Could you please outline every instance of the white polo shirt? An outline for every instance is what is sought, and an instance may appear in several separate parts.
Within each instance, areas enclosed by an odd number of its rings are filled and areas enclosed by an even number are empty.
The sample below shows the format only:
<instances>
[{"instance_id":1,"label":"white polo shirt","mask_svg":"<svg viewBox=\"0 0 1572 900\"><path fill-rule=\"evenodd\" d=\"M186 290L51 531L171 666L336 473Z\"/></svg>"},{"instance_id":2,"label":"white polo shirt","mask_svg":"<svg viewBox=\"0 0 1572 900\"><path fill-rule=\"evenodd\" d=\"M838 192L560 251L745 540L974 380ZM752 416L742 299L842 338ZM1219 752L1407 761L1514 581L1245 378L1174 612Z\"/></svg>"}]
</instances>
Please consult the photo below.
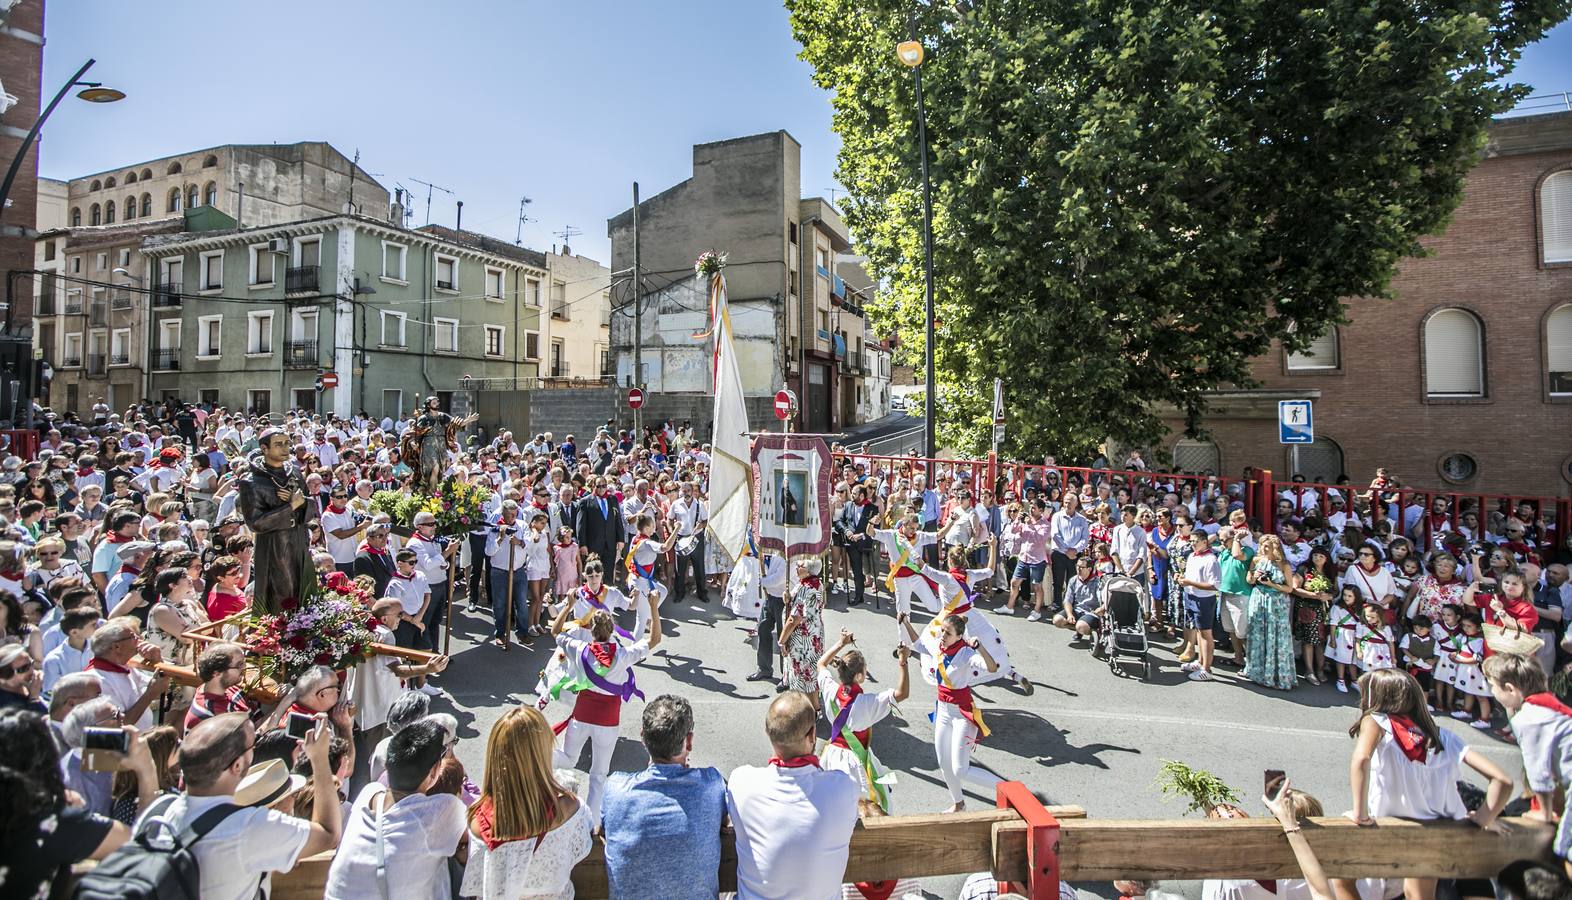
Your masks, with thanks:
<instances>
[{"instance_id":1,"label":"white polo shirt","mask_svg":"<svg viewBox=\"0 0 1572 900\"><path fill-rule=\"evenodd\" d=\"M310 836L312 824L307 820L287 815L268 808L248 808L233 812L192 847L201 877L199 895L205 900L251 900L256 894L259 881L269 878L271 873L289 871L294 867ZM187 827L201 814L218 805L235 802L232 796L192 797L182 793L158 818L171 823L176 832ZM147 817L145 813L133 830L139 832Z\"/></svg>"},{"instance_id":2,"label":"white polo shirt","mask_svg":"<svg viewBox=\"0 0 1572 900\"><path fill-rule=\"evenodd\" d=\"M417 568L412 575L407 578L401 575L395 570L386 587L384 597L399 600L405 614L413 616L418 614L430 589L425 575Z\"/></svg>"},{"instance_id":3,"label":"white polo shirt","mask_svg":"<svg viewBox=\"0 0 1572 900\"><path fill-rule=\"evenodd\" d=\"M792 768L767 765L739 767L730 774L727 787L727 809L736 833L738 897L744 900L827 900L839 897L849 853L849 839L858 819L857 804L861 789L848 773L811 766Z\"/></svg>"}]
</instances>

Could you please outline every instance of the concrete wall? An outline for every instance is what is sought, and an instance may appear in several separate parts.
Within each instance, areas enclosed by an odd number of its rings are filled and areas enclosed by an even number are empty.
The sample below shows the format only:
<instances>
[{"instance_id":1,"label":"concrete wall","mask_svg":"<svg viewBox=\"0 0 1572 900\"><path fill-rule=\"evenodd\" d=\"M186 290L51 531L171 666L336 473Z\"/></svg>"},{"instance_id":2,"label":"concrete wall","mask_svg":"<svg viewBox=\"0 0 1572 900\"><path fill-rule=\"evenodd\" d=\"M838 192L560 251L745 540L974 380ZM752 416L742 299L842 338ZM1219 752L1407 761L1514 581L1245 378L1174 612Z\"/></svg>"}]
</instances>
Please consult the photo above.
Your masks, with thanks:
<instances>
[{"instance_id":1,"label":"concrete wall","mask_svg":"<svg viewBox=\"0 0 1572 900\"><path fill-rule=\"evenodd\" d=\"M602 372L602 354L609 347L610 269L593 259L575 254L554 251L546 256L550 277L543 286L544 315L542 319L542 373L557 375L550 370L552 341L562 340L564 351L565 377L596 378L608 373ZM558 318L552 300L553 292L559 283L566 302L565 317Z\"/></svg>"},{"instance_id":2,"label":"concrete wall","mask_svg":"<svg viewBox=\"0 0 1572 900\"><path fill-rule=\"evenodd\" d=\"M651 392L687 392L708 393L712 390L713 340L697 341L692 335L708 328L707 281L694 275L646 297L643 344L645 382ZM781 387L778 305L773 302L735 302L730 303L730 315L745 397L771 395ZM633 318L619 314L612 317L611 337L613 346L632 348ZM617 384L632 384L632 352L620 352L615 358Z\"/></svg>"},{"instance_id":3,"label":"concrete wall","mask_svg":"<svg viewBox=\"0 0 1572 900\"><path fill-rule=\"evenodd\" d=\"M615 428L633 428L634 412L626 406L626 388L607 387L591 389L552 389L535 391L530 394L528 428L504 423L515 432L516 441L527 431L529 436L551 430L559 441L568 433L574 434L582 447L608 419L614 419ZM676 423L691 421L702 439L708 441L713 408L713 397L690 394L665 394L649 392L642 411L645 424L653 424L669 419ZM746 399L750 429L755 430L776 430L781 424L772 415L772 397L751 397Z\"/></svg>"}]
</instances>

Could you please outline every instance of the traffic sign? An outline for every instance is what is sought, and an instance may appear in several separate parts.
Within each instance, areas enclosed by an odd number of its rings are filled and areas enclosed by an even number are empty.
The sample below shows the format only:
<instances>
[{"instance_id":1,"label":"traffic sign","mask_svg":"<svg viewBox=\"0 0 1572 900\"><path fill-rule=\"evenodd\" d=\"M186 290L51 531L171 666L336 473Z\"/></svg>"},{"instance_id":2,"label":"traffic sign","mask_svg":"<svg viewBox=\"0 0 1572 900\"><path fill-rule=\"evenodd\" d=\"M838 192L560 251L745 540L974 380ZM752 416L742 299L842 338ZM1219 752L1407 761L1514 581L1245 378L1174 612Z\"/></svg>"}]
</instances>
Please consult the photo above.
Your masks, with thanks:
<instances>
[{"instance_id":1,"label":"traffic sign","mask_svg":"<svg viewBox=\"0 0 1572 900\"><path fill-rule=\"evenodd\" d=\"M627 396L627 403L630 409L639 409L644 405L645 399L644 393L640 388L635 387L629 389Z\"/></svg>"},{"instance_id":2,"label":"traffic sign","mask_svg":"<svg viewBox=\"0 0 1572 900\"><path fill-rule=\"evenodd\" d=\"M1310 444L1314 442L1312 404L1311 400L1281 400L1279 404L1279 444Z\"/></svg>"},{"instance_id":3,"label":"traffic sign","mask_svg":"<svg viewBox=\"0 0 1572 900\"><path fill-rule=\"evenodd\" d=\"M320 375L315 378L314 385L315 391L319 393L323 392L325 388L324 385L324 378Z\"/></svg>"},{"instance_id":4,"label":"traffic sign","mask_svg":"<svg viewBox=\"0 0 1572 900\"><path fill-rule=\"evenodd\" d=\"M329 370L321 373L319 380L323 388L335 388L339 383L339 379L336 372Z\"/></svg>"},{"instance_id":5,"label":"traffic sign","mask_svg":"<svg viewBox=\"0 0 1572 900\"><path fill-rule=\"evenodd\" d=\"M785 420L790 416L791 408L795 399L791 392L783 389L777 392L774 397L773 409L776 418L780 420Z\"/></svg>"}]
</instances>

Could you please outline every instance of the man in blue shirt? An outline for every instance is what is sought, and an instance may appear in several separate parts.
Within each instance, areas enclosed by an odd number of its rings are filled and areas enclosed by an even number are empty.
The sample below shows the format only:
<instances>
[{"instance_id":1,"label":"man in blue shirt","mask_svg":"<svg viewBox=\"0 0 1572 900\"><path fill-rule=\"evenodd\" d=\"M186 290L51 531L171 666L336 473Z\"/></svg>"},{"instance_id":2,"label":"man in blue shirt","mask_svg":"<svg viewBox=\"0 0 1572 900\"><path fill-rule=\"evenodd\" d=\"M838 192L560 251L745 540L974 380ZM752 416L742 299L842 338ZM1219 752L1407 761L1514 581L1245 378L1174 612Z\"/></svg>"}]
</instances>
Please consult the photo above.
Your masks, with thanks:
<instances>
[{"instance_id":1,"label":"man in blue shirt","mask_svg":"<svg viewBox=\"0 0 1572 900\"><path fill-rule=\"evenodd\" d=\"M673 695L661 695L645 705L641 735L652 761L649 767L639 772L617 772L610 774L603 799L602 816L610 897L715 898L719 892L720 828L725 815L725 782L720 772L713 767L691 768L686 763L693 746L693 713L688 701Z\"/></svg>"}]
</instances>

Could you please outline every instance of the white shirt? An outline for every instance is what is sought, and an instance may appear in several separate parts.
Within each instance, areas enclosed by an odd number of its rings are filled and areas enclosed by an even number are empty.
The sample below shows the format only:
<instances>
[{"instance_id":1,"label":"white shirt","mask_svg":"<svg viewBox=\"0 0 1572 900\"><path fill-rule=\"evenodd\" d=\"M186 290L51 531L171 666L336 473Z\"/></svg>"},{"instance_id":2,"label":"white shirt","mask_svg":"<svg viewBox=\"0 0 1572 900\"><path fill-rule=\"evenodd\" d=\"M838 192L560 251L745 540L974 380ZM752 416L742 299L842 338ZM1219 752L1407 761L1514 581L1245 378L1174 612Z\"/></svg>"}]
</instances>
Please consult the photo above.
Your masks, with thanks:
<instances>
[{"instance_id":1,"label":"white shirt","mask_svg":"<svg viewBox=\"0 0 1572 900\"><path fill-rule=\"evenodd\" d=\"M772 597L783 598L789 587L788 569L783 558L778 554L765 554L761 573L762 587L764 594Z\"/></svg>"},{"instance_id":2,"label":"white shirt","mask_svg":"<svg viewBox=\"0 0 1572 900\"><path fill-rule=\"evenodd\" d=\"M322 465L330 468L336 466L339 461L339 455L337 449L329 442L324 440L320 443L307 444L308 451L317 456Z\"/></svg>"},{"instance_id":3,"label":"white shirt","mask_svg":"<svg viewBox=\"0 0 1572 900\"><path fill-rule=\"evenodd\" d=\"M1112 534L1112 553L1123 565L1126 572L1133 571L1137 562L1145 559L1147 547L1147 532L1138 524L1126 525L1122 523L1114 527Z\"/></svg>"},{"instance_id":4,"label":"white shirt","mask_svg":"<svg viewBox=\"0 0 1572 900\"><path fill-rule=\"evenodd\" d=\"M1372 714L1371 718L1384 730L1372 756L1367 800L1368 812L1372 817L1390 816L1421 819L1466 819L1467 812L1456 786L1462 776L1461 767L1470 751L1457 735L1445 730L1439 731L1443 749L1431 752L1425 763L1410 762L1392 736L1390 723L1386 715Z\"/></svg>"},{"instance_id":5,"label":"white shirt","mask_svg":"<svg viewBox=\"0 0 1572 900\"><path fill-rule=\"evenodd\" d=\"M342 512L334 512L330 506L323 508L320 517L320 523L323 531L326 550L333 558L336 564L345 565L353 563L356 555L360 536L358 532L346 538L335 537L332 532L355 527L356 512L347 506Z\"/></svg>"},{"instance_id":6,"label":"white shirt","mask_svg":"<svg viewBox=\"0 0 1572 900\"><path fill-rule=\"evenodd\" d=\"M618 589L603 582L601 591L598 597L600 603L612 612L628 609L632 607L632 601ZM574 606L573 615L575 619L580 619L594 612L597 608L587 599L588 587L579 587L572 595Z\"/></svg>"},{"instance_id":7,"label":"white shirt","mask_svg":"<svg viewBox=\"0 0 1572 900\"><path fill-rule=\"evenodd\" d=\"M462 801L452 794L410 795L382 811L389 788L374 782L362 788L344 822L343 835L329 869L324 895L329 900L360 898L379 900L384 896L414 897L447 900L451 895L446 859L454 853L466 831L466 811ZM378 847L379 817L385 881L388 893L384 894L378 878Z\"/></svg>"},{"instance_id":8,"label":"white shirt","mask_svg":"<svg viewBox=\"0 0 1572 900\"><path fill-rule=\"evenodd\" d=\"M373 655L350 669L345 685L345 693L356 706L355 724L364 731L387 723L389 709L396 698L404 691L403 682L392 670L393 666L403 664L403 660L394 656ZM379 623L373 631L376 642L392 645L396 642L392 631ZM371 777L376 778L379 773L374 771Z\"/></svg>"},{"instance_id":9,"label":"white shirt","mask_svg":"<svg viewBox=\"0 0 1572 900\"><path fill-rule=\"evenodd\" d=\"M417 568L425 577L428 585L444 584L447 579L448 562L444 559L441 546L435 539L427 540L418 533L407 542L407 547L417 554Z\"/></svg>"},{"instance_id":10,"label":"white shirt","mask_svg":"<svg viewBox=\"0 0 1572 900\"><path fill-rule=\"evenodd\" d=\"M857 821L858 782L844 772L809 766L793 768L770 765L739 767L730 774L727 787L727 809L736 834L738 898L779 898L783 900L826 900L839 897L848 857L850 836Z\"/></svg>"},{"instance_id":11,"label":"white shirt","mask_svg":"<svg viewBox=\"0 0 1572 900\"><path fill-rule=\"evenodd\" d=\"M1214 550L1205 554L1193 553L1186 560L1183 578L1188 581L1212 585L1209 589L1197 588L1186 584L1183 588L1185 592L1201 597L1211 597L1217 594L1221 578L1220 563L1217 554Z\"/></svg>"},{"instance_id":12,"label":"white shirt","mask_svg":"<svg viewBox=\"0 0 1572 900\"><path fill-rule=\"evenodd\" d=\"M231 813L192 848L200 873L200 896L205 900L253 900L259 881L275 871L288 871L294 867L310 836L311 822L266 808L246 808ZM235 801L232 796L194 797L181 794L158 819L169 822L176 833L189 826L194 819L213 807ZM141 820L134 830L141 832Z\"/></svg>"},{"instance_id":13,"label":"white shirt","mask_svg":"<svg viewBox=\"0 0 1572 900\"><path fill-rule=\"evenodd\" d=\"M600 677L614 685L623 685L628 679L631 668L649 655L648 638L643 638L631 645L613 641L615 649L611 667ZM556 641L566 657L570 674L575 677L584 677L582 653L591 642L574 636L570 631L557 635ZM598 693L607 693L591 684L585 689Z\"/></svg>"},{"instance_id":14,"label":"white shirt","mask_svg":"<svg viewBox=\"0 0 1572 900\"><path fill-rule=\"evenodd\" d=\"M395 570L386 587L384 597L398 599L405 614L413 616L419 613L430 590L429 585L425 577L418 569L408 578L401 575Z\"/></svg>"},{"instance_id":15,"label":"white shirt","mask_svg":"<svg viewBox=\"0 0 1572 900\"><path fill-rule=\"evenodd\" d=\"M1538 705L1526 703L1511 718L1511 728L1520 745L1529 788L1534 791L1548 793L1572 779L1572 718Z\"/></svg>"},{"instance_id":16,"label":"white shirt","mask_svg":"<svg viewBox=\"0 0 1572 900\"><path fill-rule=\"evenodd\" d=\"M1367 602L1378 601L1389 595L1396 596L1397 592L1391 573L1383 567L1378 566L1374 573L1367 572L1356 563L1347 569L1342 580L1342 586L1353 586L1361 593Z\"/></svg>"},{"instance_id":17,"label":"white shirt","mask_svg":"<svg viewBox=\"0 0 1572 900\"><path fill-rule=\"evenodd\" d=\"M529 559L528 544L524 535L530 530L522 521L516 520L510 524L503 523L499 520L488 534L485 551L492 567L506 571L509 567L509 544L513 543L513 571L522 570ZM517 528L518 532L508 535L502 535L501 528Z\"/></svg>"},{"instance_id":18,"label":"white shirt","mask_svg":"<svg viewBox=\"0 0 1572 900\"><path fill-rule=\"evenodd\" d=\"M695 531L699 522L707 520L707 512L702 501L695 498L684 499L680 498L672 504L670 511L671 518L676 522L679 535L685 536L692 535Z\"/></svg>"},{"instance_id":19,"label":"white shirt","mask_svg":"<svg viewBox=\"0 0 1572 900\"><path fill-rule=\"evenodd\" d=\"M131 708L147 689L151 681L151 677L141 670L133 669L124 674L100 669L90 669L100 682L102 695L112 700L117 708L123 713ZM125 723L134 725L143 733L154 727L155 711L158 704L156 698L136 721Z\"/></svg>"}]
</instances>

